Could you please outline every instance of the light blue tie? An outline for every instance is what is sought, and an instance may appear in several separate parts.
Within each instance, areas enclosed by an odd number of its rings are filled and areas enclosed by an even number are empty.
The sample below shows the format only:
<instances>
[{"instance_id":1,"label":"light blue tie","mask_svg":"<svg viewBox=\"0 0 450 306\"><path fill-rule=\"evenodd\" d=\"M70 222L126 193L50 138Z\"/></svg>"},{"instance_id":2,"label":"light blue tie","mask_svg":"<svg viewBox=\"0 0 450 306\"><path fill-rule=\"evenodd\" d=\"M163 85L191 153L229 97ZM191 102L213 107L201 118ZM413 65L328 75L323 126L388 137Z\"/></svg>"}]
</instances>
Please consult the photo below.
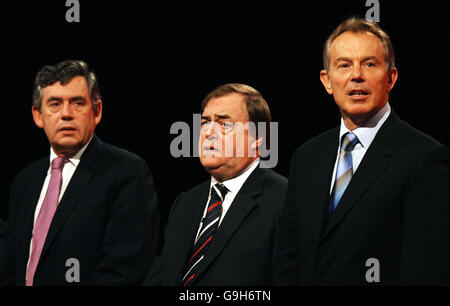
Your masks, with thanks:
<instances>
[{"instance_id":1,"label":"light blue tie","mask_svg":"<svg viewBox=\"0 0 450 306\"><path fill-rule=\"evenodd\" d=\"M328 219L333 214L339 202L351 179L353 174L353 170L352 151L359 142L358 138L353 134L353 133L349 132L343 135L341 145L341 149L339 155L338 165L336 171L335 182L330 199L329 207L328 212Z\"/></svg>"}]
</instances>

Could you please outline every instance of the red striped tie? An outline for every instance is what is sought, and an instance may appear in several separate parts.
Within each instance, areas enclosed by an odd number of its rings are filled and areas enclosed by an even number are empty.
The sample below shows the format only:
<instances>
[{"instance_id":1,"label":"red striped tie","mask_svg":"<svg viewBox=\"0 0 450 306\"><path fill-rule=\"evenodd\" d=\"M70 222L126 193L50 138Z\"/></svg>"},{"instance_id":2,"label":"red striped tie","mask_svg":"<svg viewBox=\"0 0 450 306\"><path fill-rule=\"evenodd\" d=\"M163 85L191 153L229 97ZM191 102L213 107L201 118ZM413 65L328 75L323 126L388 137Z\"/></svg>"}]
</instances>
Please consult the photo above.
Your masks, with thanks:
<instances>
[{"instance_id":1,"label":"red striped tie","mask_svg":"<svg viewBox=\"0 0 450 306\"><path fill-rule=\"evenodd\" d=\"M228 191L224 185L217 183L211 189L211 196L206 215L202 220L202 224L200 232L195 242L188 261L185 274L182 280L183 286L191 286L194 282L197 272L201 262L204 258L209 245L213 239L214 234L218 226L222 210L222 203Z\"/></svg>"}]
</instances>

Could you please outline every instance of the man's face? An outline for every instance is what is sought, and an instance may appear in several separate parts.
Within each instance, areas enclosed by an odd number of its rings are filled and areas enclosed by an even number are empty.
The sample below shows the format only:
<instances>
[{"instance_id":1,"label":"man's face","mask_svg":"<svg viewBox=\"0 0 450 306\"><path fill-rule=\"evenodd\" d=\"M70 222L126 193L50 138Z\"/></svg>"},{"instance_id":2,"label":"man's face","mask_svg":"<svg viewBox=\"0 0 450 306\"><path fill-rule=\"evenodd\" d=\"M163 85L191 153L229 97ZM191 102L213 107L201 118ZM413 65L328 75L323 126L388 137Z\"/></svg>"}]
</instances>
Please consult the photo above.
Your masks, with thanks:
<instances>
[{"instance_id":1,"label":"man's face","mask_svg":"<svg viewBox=\"0 0 450 306\"><path fill-rule=\"evenodd\" d=\"M338 36L333 42L330 49L330 62L329 71L321 70L321 80L328 93L333 95L336 103L339 108L345 124L349 129L353 129L364 123L384 107L388 100L388 94L395 84L397 77L397 71L395 68L388 72L383 45L380 39L372 33L368 32L355 32L347 31Z\"/></svg>"},{"instance_id":2,"label":"man's face","mask_svg":"<svg viewBox=\"0 0 450 306\"><path fill-rule=\"evenodd\" d=\"M102 113L102 102L99 100L94 112L89 94L87 84L85 78L81 76L76 76L63 86L59 81L43 89L41 109L39 110L33 106L32 109L33 118L37 126L44 129L50 144L57 155L65 157L70 157L77 153L89 140L92 136L97 125L100 122Z\"/></svg>"},{"instance_id":3,"label":"man's face","mask_svg":"<svg viewBox=\"0 0 450 306\"><path fill-rule=\"evenodd\" d=\"M232 93L224 96L211 98L204 109L202 116L202 125L199 145L200 161L206 170L219 181L223 181L238 176L249 165L256 159L257 154L255 137L250 135L247 126L249 118L245 103L245 97L237 93Z\"/></svg>"}]
</instances>

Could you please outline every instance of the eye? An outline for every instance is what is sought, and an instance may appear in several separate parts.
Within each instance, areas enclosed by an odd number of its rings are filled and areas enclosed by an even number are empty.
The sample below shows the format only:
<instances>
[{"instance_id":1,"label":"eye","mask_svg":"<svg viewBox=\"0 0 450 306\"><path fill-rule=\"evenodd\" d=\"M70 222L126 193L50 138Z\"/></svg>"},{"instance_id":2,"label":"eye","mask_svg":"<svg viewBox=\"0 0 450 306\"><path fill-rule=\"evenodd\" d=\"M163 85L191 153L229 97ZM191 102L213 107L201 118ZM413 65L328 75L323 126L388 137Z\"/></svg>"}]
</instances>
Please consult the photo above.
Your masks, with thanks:
<instances>
[{"instance_id":1,"label":"eye","mask_svg":"<svg viewBox=\"0 0 450 306\"><path fill-rule=\"evenodd\" d=\"M230 128L233 127L233 122L222 122L221 125L226 128Z\"/></svg>"},{"instance_id":2,"label":"eye","mask_svg":"<svg viewBox=\"0 0 450 306\"><path fill-rule=\"evenodd\" d=\"M81 106L85 105L85 101L81 100L75 100L77 101L73 101L73 104L76 106Z\"/></svg>"},{"instance_id":3,"label":"eye","mask_svg":"<svg viewBox=\"0 0 450 306\"><path fill-rule=\"evenodd\" d=\"M371 62L368 62L366 65L369 67L375 67L375 63Z\"/></svg>"}]
</instances>

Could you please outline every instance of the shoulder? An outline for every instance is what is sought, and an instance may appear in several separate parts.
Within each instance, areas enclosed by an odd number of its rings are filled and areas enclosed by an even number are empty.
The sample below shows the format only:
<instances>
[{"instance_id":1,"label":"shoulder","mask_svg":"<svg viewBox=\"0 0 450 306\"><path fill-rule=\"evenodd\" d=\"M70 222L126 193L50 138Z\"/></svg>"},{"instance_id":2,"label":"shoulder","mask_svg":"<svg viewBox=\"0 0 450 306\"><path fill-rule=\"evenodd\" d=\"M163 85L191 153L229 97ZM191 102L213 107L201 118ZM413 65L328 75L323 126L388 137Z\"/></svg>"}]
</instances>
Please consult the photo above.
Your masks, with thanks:
<instances>
[{"instance_id":1,"label":"shoulder","mask_svg":"<svg viewBox=\"0 0 450 306\"><path fill-rule=\"evenodd\" d=\"M435 167L441 171L449 171L443 169L448 169L449 156L449 152L448 148L435 139L423 132L413 127L404 121L400 120L399 128L394 148L396 163L396 167L403 167L406 169L414 170L421 175L420 173L432 171Z\"/></svg>"},{"instance_id":2,"label":"shoulder","mask_svg":"<svg viewBox=\"0 0 450 306\"><path fill-rule=\"evenodd\" d=\"M202 196L209 191L210 184L210 180L207 180L203 182L179 194L180 195L176 198L180 200L183 199L188 199L197 198Z\"/></svg>"},{"instance_id":3,"label":"shoulder","mask_svg":"<svg viewBox=\"0 0 450 306\"><path fill-rule=\"evenodd\" d=\"M101 141L98 137L94 136L92 143L88 147L81 158L81 164L87 167L99 169L122 168L131 168L137 171L148 170L148 166L144 159L136 154L129 151Z\"/></svg>"},{"instance_id":4,"label":"shoulder","mask_svg":"<svg viewBox=\"0 0 450 306\"><path fill-rule=\"evenodd\" d=\"M449 149L435 139L429 135L415 128L406 122L400 119L400 125L399 132L397 140L397 148L403 150L407 149L412 150L417 150L421 151L426 150L447 150Z\"/></svg>"},{"instance_id":5,"label":"shoulder","mask_svg":"<svg viewBox=\"0 0 450 306\"><path fill-rule=\"evenodd\" d=\"M337 146L339 135L339 127L335 127L328 130L314 137L307 141L299 147L294 151L293 156L300 155L306 155L315 154L319 151L329 147L335 141Z\"/></svg>"},{"instance_id":6,"label":"shoulder","mask_svg":"<svg viewBox=\"0 0 450 306\"><path fill-rule=\"evenodd\" d=\"M36 179L36 176L47 170L49 166L49 157L48 155L32 162L20 170L16 175L13 182L22 181L32 180Z\"/></svg>"},{"instance_id":7,"label":"shoulder","mask_svg":"<svg viewBox=\"0 0 450 306\"><path fill-rule=\"evenodd\" d=\"M140 162L144 160L139 156L138 155L127 150L104 142L97 143L98 147L98 153L107 158L114 161L123 161Z\"/></svg>"},{"instance_id":8,"label":"shoulder","mask_svg":"<svg viewBox=\"0 0 450 306\"><path fill-rule=\"evenodd\" d=\"M271 169L260 169L263 170L261 171L266 173L266 177L263 184L264 184L264 189L269 188L280 188L282 189L287 187L288 179Z\"/></svg>"},{"instance_id":9,"label":"shoulder","mask_svg":"<svg viewBox=\"0 0 450 306\"><path fill-rule=\"evenodd\" d=\"M208 196L209 188L210 181L208 180L202 183L191 188L190 189L179 194L174 201L171 207L169 215L173 218L173 216L179 213L183 213L184 211L188 211L196 209L198 205L204 205L202 198L206 204L206 201Z\"/></svg>"},{"instance_id":10,"label":"shoulder","mask_svg":"<svg viewBox=\"0 0 450 306\"><path fill-rule=\"evenodd\" d=\"M287 189L287 184L288 180L284 177L271 169L257 167L249 177L244 184L239 192L241 192L250 196L261 196L272 200L277 199L283 200L285 194Z\"/></svg>"}]
</instances>

